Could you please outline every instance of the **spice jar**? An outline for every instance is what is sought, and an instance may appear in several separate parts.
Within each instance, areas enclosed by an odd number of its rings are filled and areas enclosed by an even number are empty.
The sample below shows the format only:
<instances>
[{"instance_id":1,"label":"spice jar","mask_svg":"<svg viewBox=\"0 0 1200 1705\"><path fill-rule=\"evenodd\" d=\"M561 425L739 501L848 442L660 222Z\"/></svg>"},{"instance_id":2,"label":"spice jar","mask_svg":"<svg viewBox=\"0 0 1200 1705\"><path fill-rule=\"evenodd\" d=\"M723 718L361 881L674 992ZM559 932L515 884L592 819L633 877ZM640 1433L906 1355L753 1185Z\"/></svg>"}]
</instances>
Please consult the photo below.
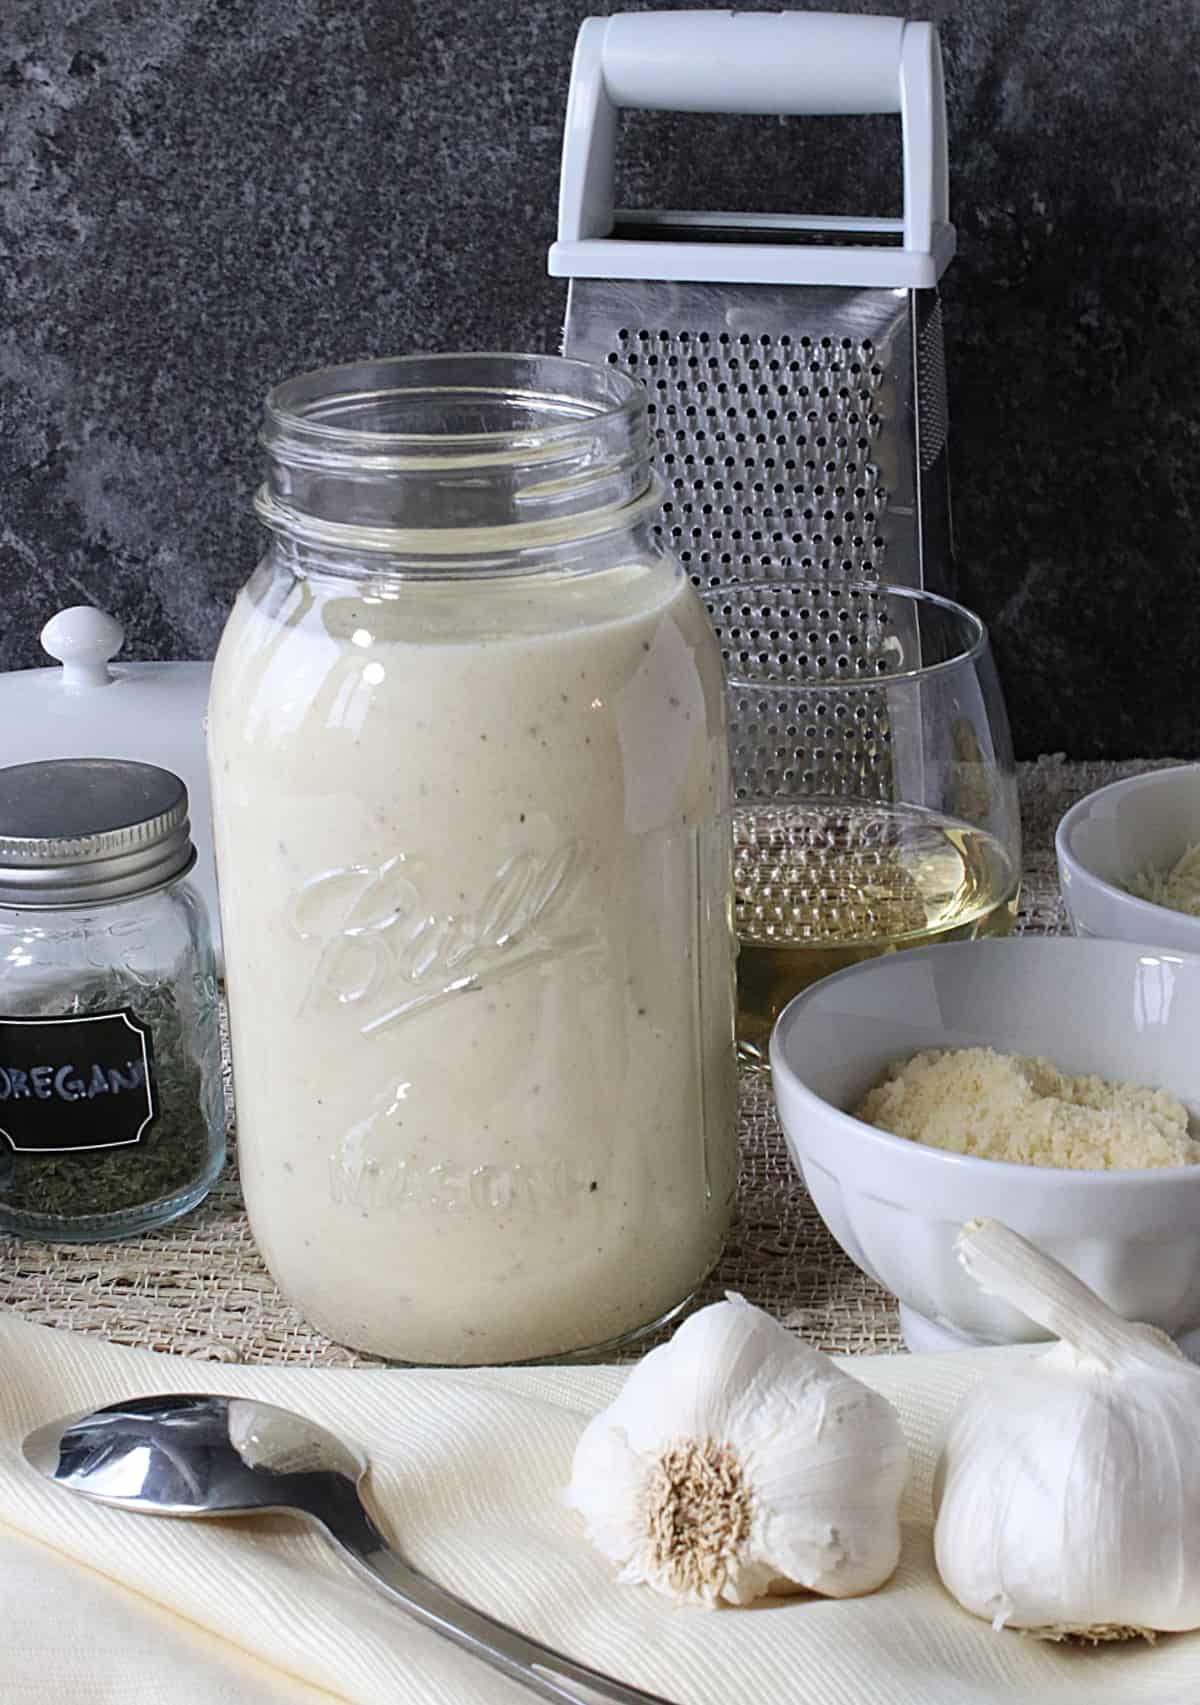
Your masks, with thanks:
<instances>
[{"instance_id":1,"label":"spice jar","mask_svg":"<svg viewBox=\"0 0 1200 1705\"><path fill-rule=\"evenodd\" d=\"M730 796L720 655L699 598L654 531L660 507L642 386L613 370L545 356L438 356L355 364L290 380L269 397L263 435L269 466L256 504L272 546L233 610L214 665L209 741L242 1179L252 1230L278 1283L309 1320L339 1341L392 1358L463 1365L606 1351L679 1308L719 1257L735 1178Z\"/></svg>"},{"instance_id":2,"label":"spice jar","mask_svg":"<svg viewBox=\"0 0 1200 1705\"><path fill-rule=\"evenodd\" d=\"M215 969L207 913L186 875L194 863L186 789L177 776L151 765L114 759L62 759L0 769L0 1232L79 1242L127 1236L173 1220L204 1198L224 1160L224 1119Z\"/></svg>"}]
</instances>

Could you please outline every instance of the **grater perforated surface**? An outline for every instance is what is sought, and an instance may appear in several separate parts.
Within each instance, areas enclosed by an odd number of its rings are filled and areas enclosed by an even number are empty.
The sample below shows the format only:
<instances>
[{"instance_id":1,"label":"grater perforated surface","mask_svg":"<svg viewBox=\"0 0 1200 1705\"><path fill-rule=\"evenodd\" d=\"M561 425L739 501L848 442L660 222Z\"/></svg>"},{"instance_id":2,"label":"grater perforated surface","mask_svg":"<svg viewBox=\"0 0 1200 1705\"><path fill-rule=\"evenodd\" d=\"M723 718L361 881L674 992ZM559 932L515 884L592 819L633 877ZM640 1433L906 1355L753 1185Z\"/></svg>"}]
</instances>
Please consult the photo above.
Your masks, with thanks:
<instances>
[{"instance_id":1,"label":"grater perforated surface","mask_svg":"<svg viewBox=\"0 0 1200 1705\"><path fill-rule=\"evenodd\" d=\"M739 798L764 801L822 795L884 802L894 796L896 764L920 762L918 733L898 724L885 690L804 690L802 683L885 673L897 644L915 661L915 634L866 595L873 583L938 589L950 565L949 508L944 494L946 410L940 305L935 292L814 286L723 285L573 278L569 287L564 353L624 369L645 384L667 491L659 531L704 595L726 652L731 740ZM753 654L731 635L734 627L781 636ZM737 623L719 595L740 590L757 602Z\"/></svg>"},{"instance_id":2,"label":"grater perforated surface","mask_svg":"<svg viewBox=\"0 0 1200 1705\"><path fill-rule=\"evenodd\" d=\"M773 573L860 572L877 578L885 548L880 522L890 497L876 460L883 421L885 370L872 340L810 335L693 332L621 327L610 361L644 380L662 470L670 488L659 527L699 586Z\"/></svg>"},{"instance_id":3,"label":"grater perforated surface","mask_svg":"<svg viewBox=\"0 0 1200 1705\"><path fill-rule=\"evenodd\" d=\"M563 348L566 353L619 367L645 384L667 493L659 530L700 588L746 581L836 576L918 585L923 554L917 539L913 292L829 287L728 286L573 279Z\"/></svg>"},{"instance_id":4,"label":"grater perforated surface","mask_svg":"<svg viewBox=\"0 0 1200 1705\"><path fill-rule=\"evenodd\" d=\"M916 358L919 468L923 476L936 464L946 444L949 418L942 307L940 299L935 299L918 332Z\"/></svg>"},{"instance_id":5,"label":"grater perforated surface","mask_svg":"<svg viewBox=\"0 0 1200 1705\"><path fill-rule=\"evenodd\" d=\"M892 787L892 731L887 691L880 677L908 666L909 658L887 593L868 584L829 581L751 583L707 590L703 595L725 662L736 797L740 800L778 800L821 796L887 799Z\"/></svg>"}]
</instances>

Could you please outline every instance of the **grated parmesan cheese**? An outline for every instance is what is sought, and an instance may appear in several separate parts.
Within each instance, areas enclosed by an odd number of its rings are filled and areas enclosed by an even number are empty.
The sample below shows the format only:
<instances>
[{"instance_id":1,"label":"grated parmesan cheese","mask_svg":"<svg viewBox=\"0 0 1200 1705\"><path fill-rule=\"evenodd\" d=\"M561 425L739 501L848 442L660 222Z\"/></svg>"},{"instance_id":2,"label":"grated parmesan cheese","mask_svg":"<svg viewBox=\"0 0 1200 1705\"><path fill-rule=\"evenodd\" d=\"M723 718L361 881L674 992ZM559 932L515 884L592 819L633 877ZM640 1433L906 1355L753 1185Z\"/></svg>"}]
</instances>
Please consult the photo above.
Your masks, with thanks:
<instances>
[{"instance_id":1,"label":"grated parmesan cheese","mask_svg":"<svg viewBox=\"0 0 1200 1705\"><path fill-rule=\"evenodd\" d=\"M1187 1165L1200 1163L1200 1143L1189 1136L1189 1115L1182 1103L1164 1091L1127 1083L1111 1083L1097 1076L1067 1077L1045 1059L1003 1054L987 1047L922 1052L906 1061L896 1061L855 1111L855 1116L885 1131L920 1143L977 1158L1061 1168L1122 1169Z\"/></svg>"},{"instance_id":2,"label":"grated parmesan cheese","mask_svg":"<svg viewBox=\"0 0 1200 1705\"><path fill-rule=\"evenodd\" d=\"M1200 844L1189 847L1175 865L1166 871L1146 870L1131 877L1124 886L1131 895L1195 917L1200 917Z\"/></svg>"}]
</instances>

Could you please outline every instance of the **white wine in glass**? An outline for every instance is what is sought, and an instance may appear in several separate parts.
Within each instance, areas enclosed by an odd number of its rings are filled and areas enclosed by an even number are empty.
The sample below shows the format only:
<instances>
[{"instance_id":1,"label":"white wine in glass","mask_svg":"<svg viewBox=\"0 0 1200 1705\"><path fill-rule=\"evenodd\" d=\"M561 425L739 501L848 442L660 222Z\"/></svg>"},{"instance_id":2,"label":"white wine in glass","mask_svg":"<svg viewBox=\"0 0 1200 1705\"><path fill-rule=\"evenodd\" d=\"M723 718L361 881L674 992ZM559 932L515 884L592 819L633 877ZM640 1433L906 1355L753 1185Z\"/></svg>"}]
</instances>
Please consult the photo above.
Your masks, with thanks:
<instances>
[{"instance_id":1,"label":"white wine in glass","mask_svg":"<svg viewBox=\"0 0 1200 1705\"><path fill-rule=\"evenodd\" d=\"M771 1029L787 1001L811 983L862 959L912 947L1007 933L1016 915L1020 873L1019 813L1007 720L982 624L968 610L931 594L901 588L770 583L727 588L709 602L726 660L734 770L734 889L739 946L737 1039L744 1060L765 1065Z\"/></svg>"}]
</instances>

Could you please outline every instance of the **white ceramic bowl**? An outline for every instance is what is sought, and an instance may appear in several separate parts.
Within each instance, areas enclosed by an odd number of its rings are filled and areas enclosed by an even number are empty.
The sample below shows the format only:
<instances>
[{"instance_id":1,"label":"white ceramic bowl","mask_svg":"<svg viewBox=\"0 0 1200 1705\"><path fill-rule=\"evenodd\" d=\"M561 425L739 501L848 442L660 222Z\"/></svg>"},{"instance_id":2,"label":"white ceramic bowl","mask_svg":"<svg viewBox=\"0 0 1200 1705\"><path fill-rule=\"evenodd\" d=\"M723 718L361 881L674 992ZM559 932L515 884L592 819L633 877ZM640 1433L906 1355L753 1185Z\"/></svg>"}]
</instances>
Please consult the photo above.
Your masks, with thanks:
<instances>
[{"instance_id":1,"label":"white ceramic bowl","mask_svg":"<svg viewBox=\"0 0 1200 1705\"><path fill-rule=\"evenodd\" d=\"M925 1049L979 1045L1048 1058L1068 1073L1093 1073L1168 1089L1195 1113L1200 1107L1200 959L1123 942L1064 938L981 940L907 951L865 962L813 985L785 1007L771 1039L774 1091L791 1154L828 1229L855 1263L898 1297L908 1347L923 1350L1028 1340L1044 1335L1010 1306L983 1294L962 1270L952 1249L957 1229L974 1216L996 1217L1065 1263L1124 1315L1158 1325L1193 1352L1200 1343L1200 1166L1115 1172L1032 1167L955 1155L882 1132L848 1113L893 1061Z\"/></svg>"},{"instance_id":2,"label":"white ceramic bowl","mask_svg":"<svg viewBox=\"0 0 1200 1705\"><path fill-rule=\"evenodd\" d=\"M1077 935L1120 939L1200 953L1200 919L1136 898L1119 885L1132 875L1149 868L1170 869L1190 846L1200 842L1200 763L1150 772L1111 784L1091 793L1064 814L1055 837L1060 882L1072 928Z\"/></svg>"}]
</instances>

